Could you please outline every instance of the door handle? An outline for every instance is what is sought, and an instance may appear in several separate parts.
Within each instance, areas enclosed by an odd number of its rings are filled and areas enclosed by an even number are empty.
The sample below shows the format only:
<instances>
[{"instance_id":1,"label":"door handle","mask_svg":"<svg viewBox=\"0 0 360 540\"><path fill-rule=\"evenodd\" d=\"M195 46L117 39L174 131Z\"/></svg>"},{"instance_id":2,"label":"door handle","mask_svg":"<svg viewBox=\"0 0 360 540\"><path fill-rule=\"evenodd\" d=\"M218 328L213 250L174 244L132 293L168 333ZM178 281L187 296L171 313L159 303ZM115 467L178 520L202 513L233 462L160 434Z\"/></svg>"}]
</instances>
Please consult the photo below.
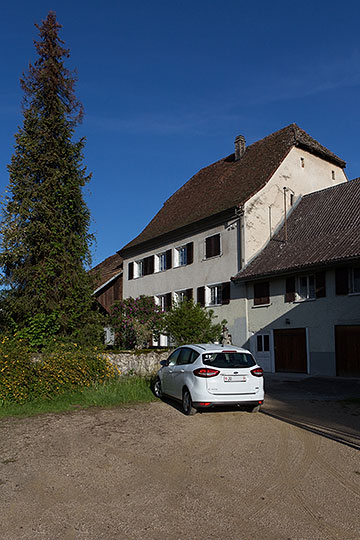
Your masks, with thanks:
<instances>
[{"instance_id":1,"label":"door handle","mask_svg":"<svg viewBox=\"0 0 360 540\"><path fill-rule=\"evenodd\" d=\"M185 373L183 372L186 370L182 369L180 371L181 373Z\"/></svg>"}]
</instances>

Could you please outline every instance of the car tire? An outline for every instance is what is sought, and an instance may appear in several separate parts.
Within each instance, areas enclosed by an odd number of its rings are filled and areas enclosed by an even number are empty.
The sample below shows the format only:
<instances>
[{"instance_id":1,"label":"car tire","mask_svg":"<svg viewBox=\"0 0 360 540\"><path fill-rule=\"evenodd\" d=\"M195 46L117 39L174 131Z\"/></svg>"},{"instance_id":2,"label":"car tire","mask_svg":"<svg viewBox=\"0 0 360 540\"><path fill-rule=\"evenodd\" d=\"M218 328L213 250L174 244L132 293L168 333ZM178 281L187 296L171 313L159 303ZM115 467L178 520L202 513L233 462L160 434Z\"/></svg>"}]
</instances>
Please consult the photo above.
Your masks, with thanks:
<instances>
[{"instance_id":1,"label":"car tire","mask_svg":"<svg viewBox=\"0 0 360 540\"><path fill-rule=\"evenodd\" d=\"M160 399L162 399L163 395L161 383L160 378L157 378L154 384L154 388L153 388L155 396Z\"/></svg>"},{"instance_id":2,"label":"car tire","mask_svg":"<svg viewBox=\"0 0 360 540\"><path fill-rule=\"evenodd\" d=\"M260 411L260 405L256 405L254 406L250 406L248 407L248 411L252 413L256 413Z\"/></svg>"},{"instance_id":3,"label":"car tire","mask_svg":"<svg viewBox=\"0 0 360 540\"><path fill-rule=\"evenodd\" d=\"M186 387L183 392L182 401L182 406L184 414L190 416L190 415L194 415L197 411L193 406L191 396L189 391Z\"/></svg>"}]
</instances>

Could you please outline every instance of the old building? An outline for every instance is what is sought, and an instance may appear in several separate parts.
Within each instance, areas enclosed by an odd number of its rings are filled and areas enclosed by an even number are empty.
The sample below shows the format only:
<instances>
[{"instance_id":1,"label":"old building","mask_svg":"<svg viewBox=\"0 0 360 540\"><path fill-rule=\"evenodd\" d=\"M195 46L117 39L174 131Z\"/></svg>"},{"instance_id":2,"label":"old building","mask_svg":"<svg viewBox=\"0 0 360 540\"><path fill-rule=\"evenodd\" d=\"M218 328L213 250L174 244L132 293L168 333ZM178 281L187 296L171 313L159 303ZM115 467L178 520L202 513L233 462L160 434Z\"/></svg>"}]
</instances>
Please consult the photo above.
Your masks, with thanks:
<instances>
[{"instance_id":1,"label":"old building","mask_svg":"<svg viewBox=\"0 0 360 540\"><path fill-rule=\"evenodd\" d=\"M286 216L305 194L348 181L344 172L345 162L315 140L294 123L247 147L243 135L235 139L235 152L198 172L165 202L162 208L144 230L120 251L124 264L123 297L136 297L142 294L154 296L157 302L165 308L174 300L180 300L184 297L193 298L203 305L213 307L220 320L226 317L235 344L241 345L247 341L247 301L241 283L236 285L229 280L248 265L269 242Z\"/></svg>"},{"instance_id":2,"label":"old building","mask_svg":"<svg viewBox=\"0 0 360 540\"><path fill-rule=\"evenodd\" d=\"M241 286L247 306L245 323L248 334L247 346L251 349L265 370L341 376L360 376L360 179L351 181L304 196L279 231L256 258L234 277L234 282Z\"/></svg>"}]
</instances>

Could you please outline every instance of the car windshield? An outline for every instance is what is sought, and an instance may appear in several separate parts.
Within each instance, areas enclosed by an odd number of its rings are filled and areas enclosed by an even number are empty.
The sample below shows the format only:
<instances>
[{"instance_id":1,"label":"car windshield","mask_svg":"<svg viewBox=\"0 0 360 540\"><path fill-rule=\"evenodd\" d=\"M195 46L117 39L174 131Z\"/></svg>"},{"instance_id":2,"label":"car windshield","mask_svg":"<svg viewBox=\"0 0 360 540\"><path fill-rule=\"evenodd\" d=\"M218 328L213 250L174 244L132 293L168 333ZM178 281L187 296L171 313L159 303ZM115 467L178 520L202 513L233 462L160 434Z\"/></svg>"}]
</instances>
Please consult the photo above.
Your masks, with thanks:
<instances>
[{"instance_id":1,"label":"car windshield","mask_svg":"<svg viewBox=\"0 0 360 540\"><path fill-rule=\"evenodd\" d=\"M221 368L246 368L254 366L256 364L254 358L250 354L239 352L223 352L219 353L207 353L203 354L203 364L211 366Z\"/></svg>"}]
</instances>

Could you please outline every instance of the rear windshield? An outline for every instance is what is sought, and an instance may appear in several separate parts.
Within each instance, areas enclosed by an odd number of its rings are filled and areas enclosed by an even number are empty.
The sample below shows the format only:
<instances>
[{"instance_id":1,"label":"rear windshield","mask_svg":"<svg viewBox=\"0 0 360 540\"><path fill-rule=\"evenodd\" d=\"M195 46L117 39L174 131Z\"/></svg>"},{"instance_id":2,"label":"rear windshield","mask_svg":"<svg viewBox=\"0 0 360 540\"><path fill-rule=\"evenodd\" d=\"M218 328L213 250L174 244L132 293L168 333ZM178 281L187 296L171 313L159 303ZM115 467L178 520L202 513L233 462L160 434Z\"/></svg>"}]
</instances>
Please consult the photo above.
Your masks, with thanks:
<instances>
[{"instance_id":1,"label":"rear windshield","mask_svg":"<svg viewBox=\"0 0 360 540\"><path fill-rule=\"evenodd\" d=\"M238 352L223 352L219 353L207 353L203 354L203 364L211 366L221 368L245 368L254 366L256 364L254 358L250 354Z\"/></svg>"}]
</instances>

